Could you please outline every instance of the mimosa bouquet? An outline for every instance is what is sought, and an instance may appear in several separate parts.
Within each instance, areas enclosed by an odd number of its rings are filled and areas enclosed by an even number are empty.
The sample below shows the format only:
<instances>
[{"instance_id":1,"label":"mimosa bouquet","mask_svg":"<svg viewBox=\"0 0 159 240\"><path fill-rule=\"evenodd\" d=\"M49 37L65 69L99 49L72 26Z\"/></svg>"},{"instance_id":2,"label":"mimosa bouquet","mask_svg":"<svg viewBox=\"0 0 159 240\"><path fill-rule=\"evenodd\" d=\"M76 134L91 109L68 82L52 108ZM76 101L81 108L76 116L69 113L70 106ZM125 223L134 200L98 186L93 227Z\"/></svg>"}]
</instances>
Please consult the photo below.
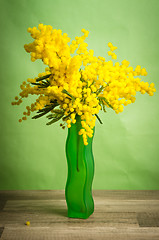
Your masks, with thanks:
<instances>
[{"instance_id":1,"label":"mimosa bouquet","mask_svg":"<svg viewBox=\"0 0 159 240\"><path fill-rule=\"evenodd\" d=\"M147 93L152 96L156 90L153 83L143 82L139 76L147 76L146 70L139 65L134 69L130 66L128 60L123 60L122 63L117 62L113 62L117 57L114 52L117 48L112 43L108 43L109 50L108 53L110 60L108 60L103 57L96 57L93 50L88 50L88 44L84 41L88 36L89 32L84 29L81 30L84 35L77 37L70 44L70 39L66 33L62 34L62 31L54 29L49 25L38 24L38 27L29 28L27 29L34 41L24 45L25 51L31 54L31 61L41 59L46 66L45 72L39 74L33 79L29 78L20 85L21 91L12 104L17 105L22 104L22 99L26 98L30 95L37 95L36 100L31 105L26 107L22 117L19 121L26 120L31 113L37 111L36 115L32 117L34 120L47 114L48 121L47 126L60 120L60 126L64 129L66 125L69 128L76 123L76 115L80 116L82 129L78 133L83 136L84 145L88 144L88 137L92 137L96 119L102 122L98 115L100 110L106 111L107 108L112 108L117 114L123 111L124 107L135 102L136 92Z\"/></svg>"}]
</instances>

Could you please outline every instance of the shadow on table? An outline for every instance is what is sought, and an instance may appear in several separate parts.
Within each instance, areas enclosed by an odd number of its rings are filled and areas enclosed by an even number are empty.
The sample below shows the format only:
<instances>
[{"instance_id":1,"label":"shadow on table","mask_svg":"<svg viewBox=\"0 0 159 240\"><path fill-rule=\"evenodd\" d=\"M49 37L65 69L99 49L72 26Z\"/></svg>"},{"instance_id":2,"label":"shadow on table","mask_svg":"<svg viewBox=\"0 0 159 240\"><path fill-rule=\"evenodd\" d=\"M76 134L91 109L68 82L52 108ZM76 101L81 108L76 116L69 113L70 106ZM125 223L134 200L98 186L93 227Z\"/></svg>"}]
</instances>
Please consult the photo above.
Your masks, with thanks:
<instances>
[{"instance_id":1,"label":"shadow on table","mask_svg":"<svg viewBox=\"0 0 159 240\"><path fill-rule=\"evenodd\" d=\"M51 205L47 206L43 206L39 207L41 208L40 210L41 212L49 215L53 215L56 216L54 215L65 217L67 217L67 208L64 206L60 206L59 208L59 205L53 204Z\"/></svg>"},{"instance_id":2,"label":"shadow on table","mask_svg":"<svg viewBox=\"0 0 159 240\"><path fill-rule=\"evenodd\" d=\"M58 215L63 217L67 217L67 209L50 209L48 210L50 214Z\"/></svg>"}]
</instances>

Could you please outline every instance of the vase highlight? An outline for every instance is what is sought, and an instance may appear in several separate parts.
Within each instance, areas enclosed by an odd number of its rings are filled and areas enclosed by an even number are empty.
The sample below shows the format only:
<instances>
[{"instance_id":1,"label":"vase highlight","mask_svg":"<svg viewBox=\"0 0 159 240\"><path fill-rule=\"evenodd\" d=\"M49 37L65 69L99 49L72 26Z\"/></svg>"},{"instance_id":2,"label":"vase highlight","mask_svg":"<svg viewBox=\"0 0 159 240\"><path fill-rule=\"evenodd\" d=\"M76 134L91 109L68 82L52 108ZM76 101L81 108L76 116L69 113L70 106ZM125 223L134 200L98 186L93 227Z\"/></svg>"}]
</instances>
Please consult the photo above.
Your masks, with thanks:
<instances>
[{"instance_id":1,"label":"vase highlight","mask_svg":"<svg viewBox=\"0 0 159 240\"><path fill-rule=\"evenodd\" d=\"M68 168L68 173L66 185L65 189L65 193L66 201L68 209L68 217L73 218L81 218L85 219L89 217L94 211L94 203L92 195L92 185L94 174L94 160L92 150L92 145L93 137L88 139L88 146L84 145L83 138L78 133L81 128L81 119L78 114L76 118L76 123L71 125L71 128L68 129L68 134L66 142L66 153ZM94 130L93 133L94 136Z\"/></svg>"}]
</instances>

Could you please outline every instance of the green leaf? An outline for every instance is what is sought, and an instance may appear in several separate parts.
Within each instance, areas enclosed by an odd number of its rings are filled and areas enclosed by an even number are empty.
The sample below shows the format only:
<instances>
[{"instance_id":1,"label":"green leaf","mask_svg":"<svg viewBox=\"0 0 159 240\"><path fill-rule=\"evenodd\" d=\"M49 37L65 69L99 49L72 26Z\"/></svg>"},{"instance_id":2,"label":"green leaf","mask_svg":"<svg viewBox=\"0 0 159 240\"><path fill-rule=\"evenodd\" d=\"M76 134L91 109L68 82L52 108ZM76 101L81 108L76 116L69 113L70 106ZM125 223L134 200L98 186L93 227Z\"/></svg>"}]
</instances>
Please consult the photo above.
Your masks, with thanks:
<instances>
[{"instance_id":1,"label":"green leaf","mask_svg":"<svg viewBox=\"0 0 159 240\"><path fill-rule=\"evenodd\" d=\"M101 120L97 114L95 114L95 115L100 123L101 124L103 124Z\"/></svg>"},{"instance_id":2,"label":"green leaf","mask_svg":"<svg viewBox=\"0 0 159 240\"><path fill-rule=\"evenodd\" d=\"M37 82L50 77L51 75L52 74L47 74L49 75L46 75L42 77L37 78L36 80Z\"/></svg>"},{"instance_id":3,"label":"green leaf","mask_svg":"<svg viewBox=\"0 0 159 240\"><path fill-rule=\"evenodd\" d=\"M46 82L42 81L42 83L32 83L30 84L38 86L38 88L48 88L46 87L50 86L50 82L48 81L44 81Z\"/></svg>"},{"instance_id":4,"label":"green leaf","mask_svg":"<svg viewBox=\"0 0 159 240\"><path fill-rule=\"evenodd\" d=\"M46 117L49 119L53 119L51 121L46 124L46 125L50 125L55 122L59 120L63 117L64 113L64 111L59 109L53 110L53 113L50 114Z\"/></svg>"},{"instance_id":5,"label":"green leaf","mask_svg":"<svg viewBox=\"0 0 159 240\"><path fill-rule=\"evenodd\" d=\"M102 105L103 107L103 111L106 112L107 112L104 104Z\"/></svg>"},{"instance_id":6,"label":"green leaf","mask_svg":"<svg viewBox=\"0 0 159 240\"><path fill-rule=\"evenodd\" d=\"M113 108L106 98L104 97L98 97L100 103L101 100L104 105L104 101L110 108L114 109Z\"/></svg>"},{"instance_id":7,"label":"green leaf","mask_svg":"<svg viewBox=\"0 0 159 240\"><path fill-rule=\"evenodd\" d=\"M50 114L47 116L45 116L49 119L51 119L55 117L55 114Z\"/></svg>"},{"instance_id":8,"label":"green leaf","mask_svg":"<svg viewBox=\"0 0 159 240\"><path fill-rule=\"evenodd\" d=\"M48 113L49 112L43 112L43 113L33 116L32 119L37 119ZM50 110L49 109L49 111L50 111Z\"/></svg>"},{"instance_id":9,"label":"green leaf","mask_svg":"<svg viewBox=\"0 0 159 240\"><path fill-rule=\"evenodd\" d=\"M64 115L64 111L60 110L62 111L58 110L54 110L54 113L52 113L46 116L48 119L57 118L58 118Z\"/></svg>"},{"instance_id":10,"label":"green leaf","mask_svg":"<svg viewBox=\"0 0 159 240\"><path fill-rule=\"evenodd\" d=\"M101 93L104 88L103 85L101 88L97 90L96 94L97 96Z\"/></svg>"},{"instance_id":11,"label":"green leaf","mask_svg":"<svg viewBox=\"0 0 159 240\"><path fill-rule=\"evenodd\" d=\"M49 106L39 110L37 113L41 113L40 114L33 116L32 119L36 119L41 117L46 114L60 104L56 103L55 103Z\"/></svg>"},{"instance_id":12,"label":"green leaf","mask_svg":"<svg viewBox=\"0 0 159 240\"><path fill-rule=\"evenodd\" d=\"M34 83L34 82L30 84L40 86L42 84L38 83Z\"/></svg>"},{"instance_id":13,"label":"green leaf","mask_svg":"<svg viewBox=\"0 0 159 240\"><path fill-rule=\"evenodd\" d=\"M46 123L46 125L50 125L56 122L61 119L63 115L58 116L60 117L53 118L50 122Z\"/></svg>"},{"instance_id":14,"label":"green leaf","mask_svg":"<svg viewBox=\"0 0 159 240\"><path fill-rule=\"evenodd\" d=\"M54 100L52 100L50 101L51 105L44 105L46 106L42 109L38 110L37 114L38 113L44 112L50 109L51 110L55 108L55 107L59 105L57 102L57 100L52 101Z\"/></svg>"},{"instance_id":15,"label":"green leaf","mask_svg":"<svg viewBox=\"0 0 159 240\"><path fill-rule=\"evenodd\" d=\"M64 122L67 118L69 118L70 117L73 112L72 112L67 115L68 116L63 117Z\"/></svg>"},{"instance_id":16,"label":"green leaf","mask_svg":"<svg viewBox=\"0 0 159 240\"><path fill-rule=\"evenodd\" d=\"M104 104L103 103L102 101L101 103L99 103L102 108L103 111L106 112L107 112Z\"/></svg>"},{"instance_id":17,"label":"green leaf","mask_svg":"<svg viewBox=\"0 0 159 240\"><path fill-rule=\"evenodd\" d=\"M64 89L63 88L62 93L65 93L66 94L74 100L75 100L75 97L68 92L68 91Z\"/></svg>"}]
</instances>

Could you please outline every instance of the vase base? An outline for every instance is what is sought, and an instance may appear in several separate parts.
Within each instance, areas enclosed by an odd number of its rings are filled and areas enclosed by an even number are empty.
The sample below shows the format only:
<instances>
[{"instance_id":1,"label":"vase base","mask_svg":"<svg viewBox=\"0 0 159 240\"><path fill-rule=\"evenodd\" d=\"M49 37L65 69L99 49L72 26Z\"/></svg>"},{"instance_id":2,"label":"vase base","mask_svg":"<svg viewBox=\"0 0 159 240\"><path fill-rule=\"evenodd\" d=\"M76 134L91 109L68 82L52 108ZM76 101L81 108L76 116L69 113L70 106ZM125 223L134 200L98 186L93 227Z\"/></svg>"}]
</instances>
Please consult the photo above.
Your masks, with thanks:
<instances>
[{"instance_id":1,"label":"vase base","mask_svg":"<svg viewBox=\"0 0 159 240\"><path fill-rule=\"evenodd\" d=\"M94 210L89 213L76 212L72 211L68 211L68 215L66 215L70 218L73 218L86 219L92 214L93 214Z\"/></svg>"}]
</instances>

